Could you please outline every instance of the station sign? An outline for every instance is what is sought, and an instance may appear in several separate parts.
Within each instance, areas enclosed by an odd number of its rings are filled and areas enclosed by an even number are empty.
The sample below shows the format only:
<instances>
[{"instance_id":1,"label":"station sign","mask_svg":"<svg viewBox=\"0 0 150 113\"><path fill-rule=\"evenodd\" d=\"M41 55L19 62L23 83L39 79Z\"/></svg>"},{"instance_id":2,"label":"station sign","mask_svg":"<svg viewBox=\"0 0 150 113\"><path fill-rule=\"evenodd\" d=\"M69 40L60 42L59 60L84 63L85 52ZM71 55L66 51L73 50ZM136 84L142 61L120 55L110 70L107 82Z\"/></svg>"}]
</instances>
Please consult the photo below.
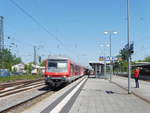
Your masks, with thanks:
<instances>
[{"instance_id":1,"label":"station sign","mask_svg":"<svg viewBox=\"0 0 150 113\"><path fill-rule=\"evenodd\" d=\"M99 61L104 61L105 57L104 56L100 56L99 59Z\"/></svg>"},{"instance_id":2,"label":"station sign","mask_svg":"<svg viewBox=\"0 0 150 113\"><path fill-rule=\"evenodd\" d=\"M121 58L119 58L115 56L109 57L111 56L100 56L99 59L99 61L105 61L103 60L108 61L121 61Z\"/></svg>"}]
</instances>

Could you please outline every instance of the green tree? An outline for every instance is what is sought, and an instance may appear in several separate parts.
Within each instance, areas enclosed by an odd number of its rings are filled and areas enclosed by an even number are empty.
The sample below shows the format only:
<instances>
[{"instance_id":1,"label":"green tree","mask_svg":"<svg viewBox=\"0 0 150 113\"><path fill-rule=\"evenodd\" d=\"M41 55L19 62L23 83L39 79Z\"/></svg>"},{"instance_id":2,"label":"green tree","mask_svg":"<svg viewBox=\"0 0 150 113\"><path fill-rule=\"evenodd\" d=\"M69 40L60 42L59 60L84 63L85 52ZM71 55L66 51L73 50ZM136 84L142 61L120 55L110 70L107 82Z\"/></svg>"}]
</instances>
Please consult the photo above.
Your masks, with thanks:
<instances>
[{"instance_id":1,"label":"green tree","mask_svg":"<svg viewBox=\"0 0 150 113\"><path fill-rule=\"evenodd\" d=\"M150 62L150 56L145 57L143 60L139 60L135 62Z\"/></svg>"},{"instance_id":2,"label":"green tree","mask_svg":"<svg viewBox=\"0 0 150 113\"><path fill-rule=\"evenodd\" d=\"M31 74L32 68L32 64L31 63L29 64L27 69L29 74Z\"/></svg>"},{"instance_id":3,"label":"green tree","mask_svg":"<svg viewBox=\"0 0 150 113\"><path fill-rule=\"evenodd\" d=\"M31 74L32 68L32 63L33 65L32 61L31 63L25 65L25 69L28 74Z\"/></svg>"},{"instance_id":4,"label":"green tree","mask_svg":"<svg viewBox=\"0 0 150 113\"><path fill-rule=\"evenodd\" d=\"M12 52L8 49L3 49L0 53L0 68L7 69L9 69L11 71L12 64L13 65L23 62L21 60L21 58L17 57L11 53Z\"/></svg>"},{"instance_id":5,"label":"green tree","mask_svg":"<svg viewBox=\"0 0 150 113\"><path fill-rule=\"evenodd\" d=\"M147 57L142 61L146 62L150 62L150 56Z\"/></svg>"},{"instance_id":6,"label":"green tree","mask_svg":"<svg viewBox=\"0 0 150 113\"><path fill-rule=\"evenodd\" d=\"M46 60L43 60L40 65L41 66L45 66L45 64Z\"/></svg>"},{"instance_id":7,"label":"green tree","mask_svg":"<svg viewBox=\"0 0 150 113\"><path fill-rule=\"evenodd\" d=\"M121 60L114 63L114 70L117 71L123 71L124 72L128 70L128 51L127 50L123 48L123 49L120 50L119 55L116 56L120 59L121 59Z\"/></svg>"},{"instance_id":8,"label":"green tree","mask_svg":"<svg viewBox=\"0 0 150 113\"><path fill-rule=\"evenodd\" d=\"M121 51L120 49L119 57L123 58L121 59L127 61L128 61L128 51L126 49L122 49Z\"/></svg>"}]
</instances>

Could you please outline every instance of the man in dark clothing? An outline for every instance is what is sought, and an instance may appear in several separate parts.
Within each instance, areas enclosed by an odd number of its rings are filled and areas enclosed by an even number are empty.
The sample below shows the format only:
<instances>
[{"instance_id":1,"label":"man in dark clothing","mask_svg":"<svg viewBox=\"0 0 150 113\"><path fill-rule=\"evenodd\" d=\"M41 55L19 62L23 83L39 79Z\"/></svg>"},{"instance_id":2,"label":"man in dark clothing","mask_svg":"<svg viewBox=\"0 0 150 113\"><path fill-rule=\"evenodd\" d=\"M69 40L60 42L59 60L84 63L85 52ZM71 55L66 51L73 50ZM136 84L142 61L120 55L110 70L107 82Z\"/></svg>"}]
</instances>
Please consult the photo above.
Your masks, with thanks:
<instances>
[{"instance_id":1,"label":"man in dark clothing","mask_svg":"<svg viewBox=\"0 0 150 113\"><path fill-rule=\"evenodd\" d=\"M134 72L134 76L135 80L136 88L139 88L139 82L138 81L140 72L140 68L138 68L140 67L136 68Z\"/></svg>"}]
</instances>

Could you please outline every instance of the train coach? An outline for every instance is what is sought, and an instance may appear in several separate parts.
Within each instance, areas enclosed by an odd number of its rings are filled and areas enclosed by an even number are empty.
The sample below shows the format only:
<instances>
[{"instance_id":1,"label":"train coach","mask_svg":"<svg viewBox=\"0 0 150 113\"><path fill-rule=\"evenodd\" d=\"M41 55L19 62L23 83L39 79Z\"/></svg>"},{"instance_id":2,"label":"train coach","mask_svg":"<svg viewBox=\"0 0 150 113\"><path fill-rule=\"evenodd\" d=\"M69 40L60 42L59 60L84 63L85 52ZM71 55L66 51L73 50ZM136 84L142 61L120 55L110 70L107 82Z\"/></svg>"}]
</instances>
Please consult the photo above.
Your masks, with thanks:
<instances>
[{"instance_id":1,"label":"train coach","mask_svg":"<svg viewBox=\"0 0 150 113\"><path fill-rule=\"evenodd\" d=\"M50 58L46 60L45 71L45 81L46 85L48 85L50 87L57 87L63 84L66 84L71 82L80 77L84 75L85 69L83 66L78 65L70 60L71 59L65 58Z\"/></svg>"}]
</instances>

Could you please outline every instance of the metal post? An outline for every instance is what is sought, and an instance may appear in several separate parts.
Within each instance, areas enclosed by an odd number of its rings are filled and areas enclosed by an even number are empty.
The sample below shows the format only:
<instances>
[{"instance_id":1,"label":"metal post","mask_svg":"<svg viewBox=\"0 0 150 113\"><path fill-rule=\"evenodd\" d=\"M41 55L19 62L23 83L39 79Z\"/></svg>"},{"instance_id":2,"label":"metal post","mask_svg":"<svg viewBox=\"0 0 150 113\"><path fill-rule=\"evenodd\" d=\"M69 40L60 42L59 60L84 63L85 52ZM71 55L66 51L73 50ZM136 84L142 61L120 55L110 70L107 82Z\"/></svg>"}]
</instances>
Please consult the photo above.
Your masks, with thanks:
<instances>
[{"instance_id":1,"label":"metal post","mask_svg":"<svg viewBox=\"0 0 150 113\"><path fill-rule=\"evenodd\" d=\"M4 55L2 54L4 49L4 33L3 26L4 28L3 23L3 21L4 17L2 16L0 16L0 68L4 68L4 60L3 62L4 58ZM1 73L0 72L0 74L1 74Z\"/></svg>"},{"instance_id":2,"label":"metal post","mask_svg":"<svg viewBox=\"0 0 150 113\"><path fill-rule=\"evenodd\" d=\"M4 36L3 25L3 21L4 17L2 16L0 16L0 50L1 52L4 48Z\"/></svg>"},{"instance_id":3,"label":"metal post","mask_svg":"<svg viewBox=\"0 0 150 113\"><path fill-rule=\"evenodd\" d=\"M112 41L111 37L112 39L111 35L112 37L112 33L115 34L117 34L117 32L111 31L107 31L103 33L105 34L109 34L109 43L110 49L109 47L110 51L109 52L110 56L109 54L110 58L110 77L109 75L110 79L111 82L112 78L113 70L113 64L111 56L112 57L111 53L112 51L111 52L112 47L111 43Z\"/></svg>"},{"instance_id":4,"label":"metal post","mask_svg":"<svg viewBox=\"0 0 150 113\"><path fill-rule=\"evenodd\" d=\"M110 43L110 59L111 57L111 39L112 41L111 36L111 31L110 34L109 38L110 40L109 39Z\"/></svg>"},{"instance_id":5,"label":"metal post","mask_svg":"<svg viewBox=\"0 0 150 113\"><path fill-rule=\"evenodd\" d=\"M104 77L106 77L106 59L105 50L106 50L104 45Z\"/></svg>"},{"instance_id":6,"label":"metal post","mask_svg":"<svg viewBox=\"0 0 150 113\"><path fill-rule=\"evenodd\" d=\"M97 79L97 67L95 63L95 76Z\"/></svg>"},{"instance_id":7,"label":"metal post","mask_svg":"<svg viewBox=\"0 0 150 113\"><path fill-rule=\"evenodd\" d=\"M37 65L37 55L36 50L36 46L34 46L34 64Z\"/></svg>"},{"instance_id":8,"label":"metal post","mask_svg":"<svg viewBox=\"0 0 150 113\"><path fill-rule=\"evenodd\" d=\"M110 30L110 37L109 35L110 43L110 82L112 79L112 66L111 63L112 65L111 54L111 42L112 38L111 40L111 34L112 32Z\"/></svg>"},{"instance_id":9,"label":"metal post","mask_svg":"<svg viewBox=\"0 0 150 113\"><path fill-rule=\"evenodd\" d=\"M130 47L130 0L127 0L127 29L128 43L128 50ZM128 52L128 94L131 94L131 56Z\"/></svg>"},{"instance_id":10,"label":"metal post","mask_svg":"<svg viewBox=\"0 0 150 113\"><path fill-rule=\"evenodd\" d=\"M104 56L104 77L106 77L106 58Z\"/></svg>"}]
</instances>

